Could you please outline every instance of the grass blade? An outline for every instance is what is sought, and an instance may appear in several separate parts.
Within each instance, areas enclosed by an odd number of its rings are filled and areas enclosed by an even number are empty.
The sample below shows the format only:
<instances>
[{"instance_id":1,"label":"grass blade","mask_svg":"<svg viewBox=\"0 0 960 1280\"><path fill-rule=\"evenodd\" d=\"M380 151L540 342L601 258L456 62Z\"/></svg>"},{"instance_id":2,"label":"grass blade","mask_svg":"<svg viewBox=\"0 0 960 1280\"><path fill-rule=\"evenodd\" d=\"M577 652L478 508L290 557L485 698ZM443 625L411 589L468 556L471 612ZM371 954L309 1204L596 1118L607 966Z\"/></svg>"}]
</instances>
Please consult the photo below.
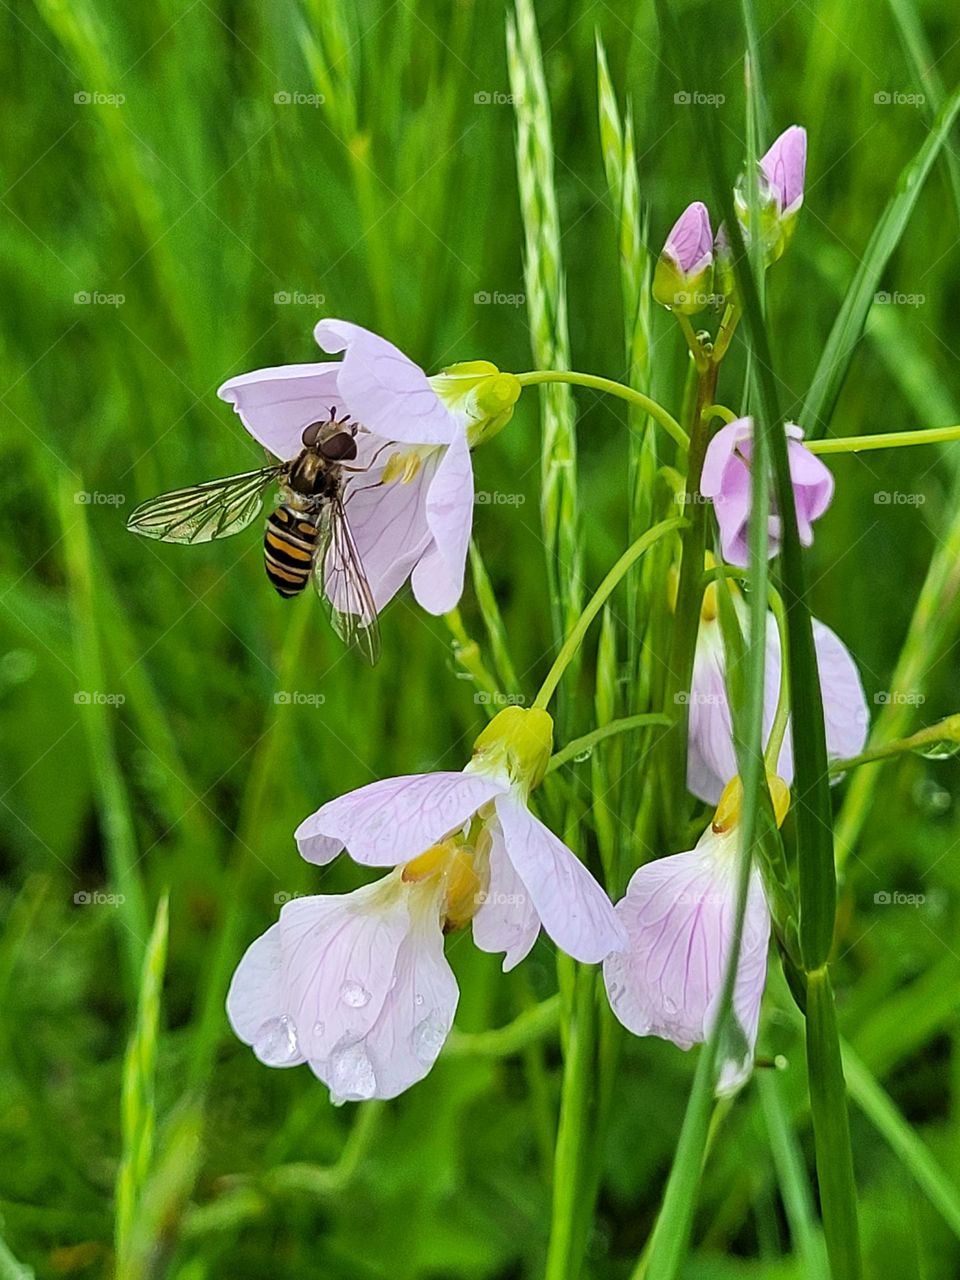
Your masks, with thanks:
<instances>
[{"instance_id":1,"label":"grass blade","mask_svg":"<svg viewBox=\"0 0 960 1280\"><path fill-rule=\"evenodd\" d=\"M168 932L168 900L165 895L159 903L144 959L135 1026L127 1048L122 1075L121 1111L123 1151L117 1175L115 1237L118 1275L131 1275L129 1254L140 1198L147 1181L152 1161L155 1126L155 1078L162 988L165 970Z\"/></svg>"},{"instance_id":2,"label":"grass blade","mask_svg":"<svg viewBox=\"0 0 960 1280\"><path fill-rule=\"evenodd\" d=\"M800 421L809 436L821 435L829 423L883 273L907 226L921 190L935 160L946 142L960 107L960 90L959 86L944 104L931 131L916 155L901 173L895 191L874 230L846 294L822 353L800 416Z\"/></svg>"}]
</instances>

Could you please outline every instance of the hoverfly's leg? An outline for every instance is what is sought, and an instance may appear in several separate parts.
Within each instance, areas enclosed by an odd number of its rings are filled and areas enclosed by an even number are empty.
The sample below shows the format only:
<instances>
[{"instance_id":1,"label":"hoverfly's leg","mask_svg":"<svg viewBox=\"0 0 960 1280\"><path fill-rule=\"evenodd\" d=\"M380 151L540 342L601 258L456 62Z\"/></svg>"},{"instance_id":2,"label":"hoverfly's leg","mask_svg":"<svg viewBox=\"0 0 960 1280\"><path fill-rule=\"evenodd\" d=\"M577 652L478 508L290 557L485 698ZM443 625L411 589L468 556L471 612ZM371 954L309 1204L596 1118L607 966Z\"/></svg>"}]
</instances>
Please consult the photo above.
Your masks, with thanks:
<instances>
[{"instance_id":1,"label":"hoverfly's leg","mask_svg":"<svg viewBox=\"0 0 960 1280\"><path fill-rule=\"evenodd\" d=\"M355 474L364 473L372 469L380 456L385 450L396 446L396 442L388 441L378 448L368 464L363 467L352 467L345 465L341 466L343 471Z\"/></svg>"}]
</instances>

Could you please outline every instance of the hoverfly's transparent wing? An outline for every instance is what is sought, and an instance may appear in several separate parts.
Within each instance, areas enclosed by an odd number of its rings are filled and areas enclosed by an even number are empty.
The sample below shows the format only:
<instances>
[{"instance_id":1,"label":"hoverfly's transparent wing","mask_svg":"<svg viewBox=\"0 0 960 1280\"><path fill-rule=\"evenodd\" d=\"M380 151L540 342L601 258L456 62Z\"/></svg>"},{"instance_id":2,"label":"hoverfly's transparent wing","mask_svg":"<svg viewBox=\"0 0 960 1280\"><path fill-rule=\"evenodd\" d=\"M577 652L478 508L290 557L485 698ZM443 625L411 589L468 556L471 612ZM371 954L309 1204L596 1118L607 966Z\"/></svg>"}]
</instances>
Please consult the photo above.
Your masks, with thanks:
<instances>
[{"instance_id":1,"label":"hoverfly's transparent wing","mask_svg":"<svg viewBox=\"0 0 960 1280\"><path fill-rule=\"evenodd\" d=\"M142 536L174 543L201 543L231 536L249 525L262 510L264 491L281 476L285 463L165 493L143 503L134 510L127 522L127 530Z\"/></svg>"},{"instance_id":2,"label":"hoverfly's transparent wing","mask_svg":"<svg viewBox=\"0 0 960 1280\"><path fill-rule=\"evenodd\" d=\"M313 569L313 585L328 614L333 629L344 643L357 649L370 665L375 665L381 653L381 639L376 607L342 502L338 497L325 504L318 526L318 540Z\"/></svg>"}]
</instances>

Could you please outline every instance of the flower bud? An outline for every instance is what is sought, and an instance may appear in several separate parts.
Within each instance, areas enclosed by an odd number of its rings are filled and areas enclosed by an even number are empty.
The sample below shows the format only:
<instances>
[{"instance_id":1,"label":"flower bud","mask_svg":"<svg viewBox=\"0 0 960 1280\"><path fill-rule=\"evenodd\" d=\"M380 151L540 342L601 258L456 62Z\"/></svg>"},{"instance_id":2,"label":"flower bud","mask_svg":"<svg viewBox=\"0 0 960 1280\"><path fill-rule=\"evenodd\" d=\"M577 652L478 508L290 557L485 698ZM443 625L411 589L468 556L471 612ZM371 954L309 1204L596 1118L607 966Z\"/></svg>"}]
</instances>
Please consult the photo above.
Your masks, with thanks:
<instances>
[{"instance_id":1,"label":"flower bud","mask_svg":"<svg viewBox=\"0 0 960 1280\"><path fill-rule=\"evenodd\" d=\"M511 706L498 713L475 740L472 767L476 771L506 772L512 785L518 783L526 794L539 784L546 772L553 746L553 720L547 712L538 708L526 708Z\"/></svg>"},{"instance_id":2,"label":"flower bud","mask_svg":"<svg viewBox=\"0 0 960 1280\"><path fill-rule=\"evenodd\" d=\"M795 228L796 218L803 202L806 159L806 130L799 126L791 126L779 136L759 162L758 179L758 195L761 235L767 266L776 261L783 253ZM738 218L746 235L750 229L749 203L741 180L735 193Z\"/></svg>"},{"instance_id":3,"label":"flower bud","mask_svg":"<svg viewBox=\"0 0 960 1280\"><path fill-rule=\"evenodd\" d=\"M692 315L704 309L712 289L714 256L712 231L708 211L702 202L693 202L681 215L668 235L655 269L652 292L655 300L667 308L684 315Z\"/></svg>"},{"instance_id":4,"label":"flower bud","mask_svg":"<svg viewBox=\"0 0 960 1280\"><path fill-rule=\"evenodd\" d=\"M468 421L468 436L471 447L488 440L508 423L521 390L521 385L514 374L502 372L489 361L470 361L452 365L429 379L433 390L452 412L464 414Z\"/></svg>"}]
</instances>

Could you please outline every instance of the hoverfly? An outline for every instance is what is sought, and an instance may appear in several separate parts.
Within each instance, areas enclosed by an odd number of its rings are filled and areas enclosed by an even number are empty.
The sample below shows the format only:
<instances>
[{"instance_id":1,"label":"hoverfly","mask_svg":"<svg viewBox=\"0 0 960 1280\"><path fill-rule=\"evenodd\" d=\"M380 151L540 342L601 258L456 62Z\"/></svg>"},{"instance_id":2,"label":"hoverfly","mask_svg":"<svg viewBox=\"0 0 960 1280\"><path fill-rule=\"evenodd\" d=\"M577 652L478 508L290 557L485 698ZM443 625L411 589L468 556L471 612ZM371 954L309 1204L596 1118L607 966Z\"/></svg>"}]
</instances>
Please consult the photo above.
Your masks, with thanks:
<instances>
[{"instance_id":1,"label":"hoverfly","mask_svg":"<svg viewBox=\"0 0 960 1280\"><path fill-rule=\"evenodd\" d=\"M300 594L310 580L328 614L334 631L346 644L354 646L372 666L378 659L381 647L377 610L345 512L343 473L357 457L356 425L351 426L331 408L329 420L311 422L302 433L303 449L294 459L242 474L164 493L138 506L127 520L127 530L142 536L173 543L201 543L229 537L247 527L262 510L264 492L276 483L281 500L267 518L264 539L264 559L267 576L279 594L286 598Z\"/></svg>"}]
</instances>

